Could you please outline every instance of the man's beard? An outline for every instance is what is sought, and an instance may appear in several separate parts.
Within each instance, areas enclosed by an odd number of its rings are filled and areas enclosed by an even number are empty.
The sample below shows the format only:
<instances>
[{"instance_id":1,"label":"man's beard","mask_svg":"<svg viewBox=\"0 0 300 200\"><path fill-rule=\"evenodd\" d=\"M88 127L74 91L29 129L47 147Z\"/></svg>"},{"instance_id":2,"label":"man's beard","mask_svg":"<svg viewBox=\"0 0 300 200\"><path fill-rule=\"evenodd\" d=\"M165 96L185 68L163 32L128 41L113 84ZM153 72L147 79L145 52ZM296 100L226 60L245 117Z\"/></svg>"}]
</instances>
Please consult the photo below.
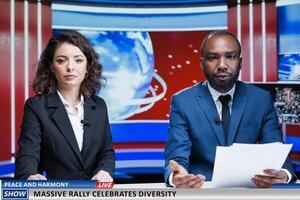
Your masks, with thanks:
<instances>
[{"instance_id":1,"label":"man's beard","mask_svg":"<svg viewBox=\"0 0 300 200\"><path fill-rule=\"evenodd\" d=\"M216 90L223 93L229 91L234 85L237 82L239 75L240 70L239 70L230 78L226 80L222 81L216 81L213 77L209 76L207 72L205 67L204 66L203 70L207 80L212 87Z\"/></svg>"}]
</instances>

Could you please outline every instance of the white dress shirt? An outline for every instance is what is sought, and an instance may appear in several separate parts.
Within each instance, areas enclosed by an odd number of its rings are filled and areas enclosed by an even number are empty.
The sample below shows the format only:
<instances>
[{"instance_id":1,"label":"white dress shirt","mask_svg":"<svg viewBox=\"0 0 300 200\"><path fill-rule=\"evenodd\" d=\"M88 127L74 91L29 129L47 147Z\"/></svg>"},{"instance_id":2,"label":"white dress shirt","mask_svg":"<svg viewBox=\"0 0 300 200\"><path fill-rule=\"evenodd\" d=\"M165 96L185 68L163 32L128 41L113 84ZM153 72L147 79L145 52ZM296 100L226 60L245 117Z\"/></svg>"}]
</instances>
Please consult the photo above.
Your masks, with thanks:
<instances>
[{"instance_id":1,"label":"white dress shirt","mask_svg":"<svg viewBox=\"0 0 300 200\"><path fill-rule=\"evenodd\" d=\"M80 121L84 119L84 100L83 95L81 95L80 100L80 101L75 107L77 111L78 112L73 112L69 104L60 93L58 90L57 92L61 100L64 105L68 115L72 128L76 138L77 143L80 150L81 152L83 145L83 134L84 130L83 125Z\"/></svg>"},{"instance_id":2,"label":"white dress shirt","mask_svg":"<svg viewBox=\"0 0 300 200\"><path fill-rule=\"evenodd\" d=\"M223 93L219 92L210 86L209 82L207 81L206 83L210 92L210 94L211 94L217 109L217 110L221 121L222 119L222 104L220 100L219 99L220 96L223 95L230 95L231 97L231 98L228 104L230 112L231 115L233 101L233 97L235 90L236 87L234 83L234 85L233 88L228 91L229 92Z\"/></svg>"}]
</instances>

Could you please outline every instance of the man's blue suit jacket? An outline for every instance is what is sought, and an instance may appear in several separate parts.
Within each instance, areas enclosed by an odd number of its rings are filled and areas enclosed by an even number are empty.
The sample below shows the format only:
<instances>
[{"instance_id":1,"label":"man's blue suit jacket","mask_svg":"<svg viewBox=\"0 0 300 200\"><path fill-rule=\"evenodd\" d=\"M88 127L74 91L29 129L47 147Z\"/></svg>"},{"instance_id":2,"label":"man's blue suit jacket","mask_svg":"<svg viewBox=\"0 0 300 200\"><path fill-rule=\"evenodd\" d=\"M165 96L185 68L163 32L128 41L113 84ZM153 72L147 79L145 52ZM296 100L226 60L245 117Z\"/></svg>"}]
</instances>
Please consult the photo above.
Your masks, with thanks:
<instances>
[{"instance_id":1,"label":"man's blue suit jacket","mask_svg":"<svg viewBox=\"0 0 300 200\"><path fill-rule=\"evenodd\" d=\"M172 97L170 117L170 126L168 136L168 141L166 145L165 152L166 163L165 170L165 179L167 183L172 170L168 163L171 159L176 161L190 173L195 174L201 174L206 176L206 180L211 181L214 166L215 156L217 146L228 146L234 143L259 143L282 142L282 135L277 116L271 95L267 92L254 86L240 82L236 82L236 89L234 94L230 122L227 139L225 138L223 129L215 104L209 91L206 82L203 82L179 92ZM291 161L288 157L283 167L291 172L294 180L293 166Z\"/></svg>"}]
</instances>

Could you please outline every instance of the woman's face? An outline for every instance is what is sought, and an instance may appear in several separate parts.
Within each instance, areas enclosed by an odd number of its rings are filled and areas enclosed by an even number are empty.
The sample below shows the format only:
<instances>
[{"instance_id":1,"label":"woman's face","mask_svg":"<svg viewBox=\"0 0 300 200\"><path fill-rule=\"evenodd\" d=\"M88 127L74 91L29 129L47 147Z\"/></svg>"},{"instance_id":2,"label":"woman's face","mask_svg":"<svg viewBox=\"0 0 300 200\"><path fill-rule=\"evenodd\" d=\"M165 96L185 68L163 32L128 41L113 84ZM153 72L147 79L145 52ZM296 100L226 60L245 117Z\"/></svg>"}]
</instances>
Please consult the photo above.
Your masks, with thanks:
<instances>
[{"instance_id":1,"label":"woman's face","mask_svg":"<svg viewBox=\"0 0 300 200\"><path fill-rule=\"evenodd\" d=\"M87 71L87 60L85 56L79 48L71 44L67 43L64 43L60 46L59 46L55 52L53 62L52 69L54 73L57 80L58 88L58 90L71 90L76 89L80 90L80 88L81 84L85 77L85 75Z\"/></svg>"}]
</instances>

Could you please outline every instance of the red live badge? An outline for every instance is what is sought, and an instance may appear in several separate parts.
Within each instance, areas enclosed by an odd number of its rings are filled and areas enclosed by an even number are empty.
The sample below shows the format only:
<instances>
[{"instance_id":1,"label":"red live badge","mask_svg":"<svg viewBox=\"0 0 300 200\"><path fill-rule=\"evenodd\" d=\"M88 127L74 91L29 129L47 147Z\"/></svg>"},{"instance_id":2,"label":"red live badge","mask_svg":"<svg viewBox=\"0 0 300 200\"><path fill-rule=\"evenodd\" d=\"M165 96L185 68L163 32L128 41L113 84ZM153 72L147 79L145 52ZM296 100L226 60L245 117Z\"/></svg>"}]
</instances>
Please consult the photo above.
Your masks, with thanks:
<instances>
[{"instance_id":1,"label":"red live badge","mask_svg":"<svg viewBox=\"0 0 300 200\"><path fill-rule=\"evenodd\" d=\"M97 182L96 184L96 188L100 188L111 189L113 188L114 182Z\"/></svg>"}]
</instances>

